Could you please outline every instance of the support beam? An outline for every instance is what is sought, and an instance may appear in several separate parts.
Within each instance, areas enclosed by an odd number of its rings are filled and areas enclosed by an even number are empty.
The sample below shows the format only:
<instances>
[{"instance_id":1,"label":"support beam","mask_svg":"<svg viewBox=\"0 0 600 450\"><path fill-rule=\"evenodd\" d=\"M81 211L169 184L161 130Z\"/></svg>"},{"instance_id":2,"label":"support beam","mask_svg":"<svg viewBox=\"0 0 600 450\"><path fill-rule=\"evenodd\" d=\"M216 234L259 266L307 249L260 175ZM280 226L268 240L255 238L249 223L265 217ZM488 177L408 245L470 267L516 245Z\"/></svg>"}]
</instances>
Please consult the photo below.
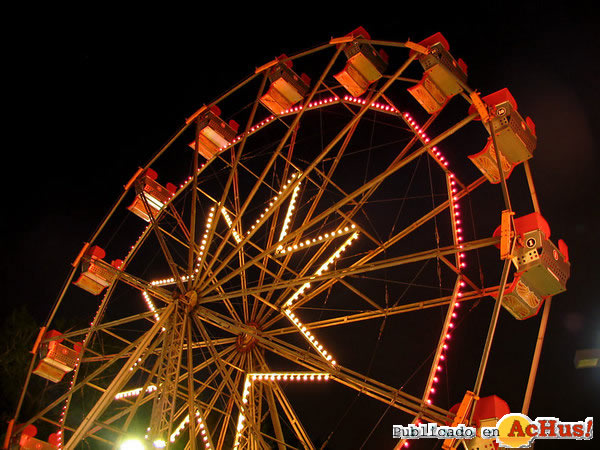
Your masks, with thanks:
<instances>
[{"instance_id":1,"label":"support beam","mask_svg":"<svg viewBox=\"0 0 600 450\"><path fill-rule=\"evenodd\" d=\"M234 298L252 294L252 295L279 289L283 287L296 287L301 286L306 283L316 283L367 272L375 271L383 269L439 257L446 255L451 255L460 252L464 252L494 245L499 242L500 237L492 237L474 241L466 242L458 247L453 245L415 253L410 255L388 258L373 262L330 271L319 275L310 275L284 281L274 284L263 285L261 288L249 288L245 290L239 290L228 292L224 295L214 295L203 298L201 303L206 303L215 301L219 301L225 298ZM306 298L292 305L292 309L299 307L307 301Z\"/></svg>"},{"instance_id":2,"label":"support beam","mask_svg":"<svg viewBox=\"0 0 600 450\"><path fill-rule=\"evenodd\" d=\"M420 399L404 392L368 378L363 375L338 365L335 370L325 361L317 355L306 350L301 349L271 336L264 335L252 327L241 324L232 323L229 319L222 315L200 306L197 311L202 319L229 332L246 333L255 337L261 346L293 362L297 363L314 371L327 372L338 381L354 389L361 391L374 398L387 403L398 409L414 414L422 413L424 417L442 424L446 419L448 412L436 406L431 405L421 408Z\"/></svg>"},{"instance_id":3,"label":"support beam","mask_svg":"<svg viewBox=\"0 0 600 450\"><path fill-rule=\"evenodd\" d=\"M318 157L314 159L308 167L303 171L301 176L295 181L291 187L293 189L295 185L303 181L318 164L326 157L329 152L352 128L355 122L358 122L370 107L370 104L363 106L360 110L325 148ZM416 56L415 54L406 61L373 97L371 101L376 101L394 81L394 79L402 74L414 59ZM311 220L306 226L311 226L329 215L331 211L337 211L341 205L351 201L354 197L349 197L339 202L331 208ZM300 234L301 230L296 230L278 243L281 245L287 245L293 238ZM323 74L319 82L315 88L321 83L324 77L328 72L337 56L344 47L343 44L338 50ZM222 284L233 276L230 274L221 279L218 284ZM304 109L295 118L294 124L298 123ZM207 282L199 286L201 291L207 289ZM223 269L222 264L215 271L214 277ZM286 194L281 195L285 200L291 193L291 188ZM311 102L313 91L307 99L305 103ZM281 149L282 142L274 154L275 157ZM265 220L268 219L268 212L265 216ZM255 259L259 259L265 255L261 255ZM246 239L252 235L252 231ZM469 121L473 119L475 115L470 119ZM201 293L205 295L206 291ZM262 175L266 175L265 171ZM248 202L249 198L245 204L245 206ZM255 263L253 258L252 263Z\"/></svg>"},{"instance_id":4,"label":"support beam","mask_svg":"<svg viewBox=\"0 0 600 450\"><path fill-rule=\"evenodd\" d=\"M83 437L112 401L114 401L114 397L123 387L135 371L130 370L142 355L156 335L158 334L174 310L174 305L170 305L163 315L141 339L130 357L126 362L110 384L104 393L89 412L83 418L79 426L64 446L65 450L69 450L73 449L79 444Z\"/></svg>"}]
</instances>

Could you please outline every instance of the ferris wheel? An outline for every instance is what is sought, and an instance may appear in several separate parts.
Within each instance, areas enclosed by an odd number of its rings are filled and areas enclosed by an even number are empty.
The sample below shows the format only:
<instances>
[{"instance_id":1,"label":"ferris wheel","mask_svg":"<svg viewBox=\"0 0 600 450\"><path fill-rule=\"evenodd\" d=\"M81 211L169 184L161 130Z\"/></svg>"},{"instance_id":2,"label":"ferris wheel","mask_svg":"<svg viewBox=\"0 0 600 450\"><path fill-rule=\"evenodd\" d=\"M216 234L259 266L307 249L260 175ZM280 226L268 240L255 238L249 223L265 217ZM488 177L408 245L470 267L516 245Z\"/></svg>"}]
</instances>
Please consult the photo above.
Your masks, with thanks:
<instances>
[{"instance_id":1,"label":"ferris wheel","mask_svg":"<svg viewBox=\"0 0 600 450\"><path fill-rule=\"evenodd\" d=\"M343 426L367 425L355 446L418 446L400 436L392 440L391 423L489 424L509 411L500 397L480 395L498 317L503 308L519 321L535 316L557 294L565 290L570 271L567 245L550 239L550 227L540 212L528 163L538 142L534 122L522 114L508 89L482 95L468 85L466 63L450 54L450 45L440 33L419 42L376 41L361 28L313 49L274 59L217 99L199 108L169 142L127 181L122 194L75 259L70 276L34 346L31 366L14 420L10 424L4 448L174 448L197 449L328 448L344 435ZM495 305L482 339L483 352L471 358L470 378L451 382L462 393L448 403L439 393L447 390L447 366L455 355L453 335L468 332L469 305L486 298ZM32 377L41 377L57 385L44 408L32 417L20 417L20 410ZM529 190L517 194L527 200L530 213L516 216L506 182L509 177L525 177ZM70 330L54 330L56 317L89 314L89 322ZM479 448L481 438L443 441L443 448ZM468 129L476 129L475 138L444 148L444 143ZM358 397L370 406L352 407ZM433 449L432 441L417 444Z\"/></svg>"}]
</instances>

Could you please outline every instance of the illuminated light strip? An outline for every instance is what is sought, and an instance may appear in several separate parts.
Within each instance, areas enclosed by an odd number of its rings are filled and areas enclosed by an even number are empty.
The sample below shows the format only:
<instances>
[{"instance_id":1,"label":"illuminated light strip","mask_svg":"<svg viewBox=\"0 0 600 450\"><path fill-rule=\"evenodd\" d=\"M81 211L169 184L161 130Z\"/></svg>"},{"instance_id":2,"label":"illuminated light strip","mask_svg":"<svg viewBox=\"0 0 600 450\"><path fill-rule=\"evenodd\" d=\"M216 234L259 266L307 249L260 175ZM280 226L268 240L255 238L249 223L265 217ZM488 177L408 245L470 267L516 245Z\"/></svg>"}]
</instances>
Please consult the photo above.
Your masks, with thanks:
<instances>
[{"instance_id":1,"label":"illuminated light strip","mask_svg":"<svg viewBox=\"0 0 600 450\"><path fill-rule=\"evenodd\" d=\"M315 109L329 104L333 104L339 102L340 98L336 96L320 99L308 103L307 109ZM292 107L285 110L280 113L280 117L281 116L287 115L295 113L304 109L303 105L297 105L299 106Z\"/></svg>"},{"instance_id":2,"label":"illuminated light strip","mask_svg":"<svg viewBox=\"0 0 600 450\"><path fill-rule=\"evenodd\" d=\"M185 275L180 277L181 281L185 282L191 279L192 281L194 278L194 274L200 272L199 271L199 263L206 249L206 245L209 232L217 218L215 215L215 206L211 207L206 221L204 234L201 239L200 244L196 266L194 272L191 276ZM156 286L162 286L175 284L175 279L176 278L172 277L151 281L149 285Z\"/></svg>"},{"instance_id":3,"label":"illuminated light strip","mask_svg":"<svg viewBox=\"0 0 600 450\"><path fill-rule=\"evenodd\" d=\"M294 189L291 197L282 228L279 239L280 242L287 234L287 233L293 212L295 208L296 199L301 185L300 181ZM292 178L296 177L293 173Z\"/></svg>"},{"instance_id":4,"label":"illuminated light strip","mask_svg":"<svg viewBox=\"0 0 600 450\"><path fill-rule=\"evenodd\" d=\"M258 131L265 126L269 124L279 117L296 113L304 109L301 105L300 105L285 110L278 116L272 115L254 125L245 133L243 133L234 138L230 143L218 149L220 153L238 142L243 138L251 135ZM307 105L307 109L315 109L340 102L340 98L337 96L333 96L324 99L312 101ZM397 109L392 106L380 103L374 102L369 107L392 113L400 113ZM365 105L366 101L362 99L346 95L343 99L344 101L353 103L359 105ZM193 180L193 176L189 176L180 186L180 188L184 188ZM204 163L198 168L198 172L200 172L206 163Z\"/></svg>"},{"instance_id":5,"label":"illuminated light strip","mask_svg":"<svg viewBox=\"0 0 600 450\"><path fill-rule=\"evenodd\" d=\"M199 426L200 430L200 434L203 442L206 449L211 449L213 448L209 437L206 425L199 412L197 410L196 414L197 418L197 422Z\"/></svg>"},{"instance_id":6,"label":"illuminated light strip","mask_svg":"<svg viewBox=\"0 0 600 450\"><path fill-rule=\"evenodd\" d=\"M151 223L149 223L133 245L131 246L129 251L125 259L126 262L130 257L135 249L142 239L150 229L151 227Z\"/></svg>"},{"instance_id":7,"label":"illuminated light strip","mask_svg":"<svg viewBox=\"0 0 600 450\"><path fill-rule=\"evenodd\" d=\"M190 419L189 414L185 416L185 417L180 423L174 431L169 438L170 442L174 442L176 439L181 433L185 428L188 423L189 425Z\"/></svg>"},{"instance_id":8,"label":"illuminated light strip","mask_svg":"<svg viewBox=\"0 0 600 450\"><path fill-rule=\"evenodd\" d=\"M330 377L330 374L326 372L271 372L267 373L258 372L254 373L249 373L248 376L251 381L328 381Z\"/></svg>"},{"instance_id":9,"label":"illuminated light strip","mask_svg":"<svg viewBox=\"0 0 600 450\"><path fill-rule=\"evenodd\" d=\"M221 152L229 148L237 143L245 136L249 136L268 124L277 118L274 114L251 127L247 132L237 136L230 142L218 148L216 152ZM312 109L323 106L323 105L332 104L339 101L339 98L337 96L311 102L307 105L307 109ZM284 110L279 116L281 116L294 113L302 110L303 106L300 105L295 107ZM191 176L182 186L183 187L187 182L191 180Z\"/></svg>"},{"instance_id":10,"label":"illuminated light strip","mask_svg":"<svg viewBox=\"0 0 600 450\"><path fill-rule=\"evenodd\" d=\"M413 131L417 133L421 141L426 144L430 142L430 139L424 131L412 117L409 113L404 113L404 117ZM447 168L449 164L445 157L439 150L436 146L428 149L429 154L433 156L436 161Z\"/></svg>"},{"instance_id":11,"label":"illuminated light strip","mask_svg":"<svg viewBox=\"0 0 600 450\"><path fill-rule=\"evenodd\" d=\"M219 148L217 151L221 152L229 148L244 138L253 134L279 117L296 113L304 109L303 105L299 105L285 110L277 116L271 115L265 119L251 127L248 131L237 136L229 143ZM313 101L308 104L306 109L315 109L340 102L340 99L337 95L323 99ZM392 106L383 103L373 102L370 107L386 112L395 113L400 113L397 109ZM359 105L365 105L366 101L362 99L346 95L343 100L349 102ZM190 176L180 185L180 189L186 187L192 180L194 176ZM204 163L199 167L198 172L206 165Z\"/></svg>"},{"instance_id":12,"label":"illuminated light strip","mask_svg":"<svg viewBox=\"0 0 600 450\"><path fill-rule=\"evenodd\" d=\"M175 278L173 277L169 278L159 280L151 281L150 285L151 284L153 286L159 286L163 285L174 284L175 282Z\"/></svg>"},{"instance_id":13,"label":"illuminated light strip","mask_svg":"<svg viewBox=\"0 0 600 450\"><path fill-rule=\"evenodd\" d=\"M241 434L244 428L244 423L246 419L245 412L245 408L243 405L240 409L236 426L236 433L232 449L235 450L239 447ZM250 390L252 383L247 373L244 382L244 387L242 397L242 402L245 406L248 402L248 398Z\"/></svg>"},{"instance_id":14,"label":"illuminated light strip","mask_svg":"<svg viewBox=\"0 0 600 450\"><path fill-rule=\"evenodd\" d=\"M250 229L248 230L246 234L249 235L251 231L261 224L261 221L264 217L274 205L275 202L279 199L279 195L282 195L290 186L296 177L300 177L300 173L294 173L281 188L282 189L278 192L278 196L273 197L264 211L256 221L255 224L251 225Z\"/></svg>"},{"instance_id":15,"label":"illuminated light strip","mask_svg":"<svg viewBox=\"0 0 600 450\"><path fill-rule=\"evenodd\" d=\"M174 442L175 440L181 433L185 428L187 424L189 424L190 419L188 414L177 427L171 435L169 440L171 441L169 442Z\"/></svg>"},{"instance_id":16,"label":"illuminated light strip","mask_svg":"<svg viewBox=\"0 0 600 450\"><path fill-rule=\"evenodd\" d=\"M370 105L371 108L373 108L388 112L396 113L400 112L392 106L385 104L376 102L372 102ZM367 105L367 100L347 95L344 96L344 101L359 105Z\"/></svg>"},{"instance_id":17,"label":"illuminated light strip","mask_svg":"<svg viewBox=\"0 0 600 450\"><path fill-rule=\"evenodd\" d=\"M156 311L155 305L147 292L148 291L142 291L143 296L146 303L148 307L154 314L154 318L158 321L160 317L159 316Z\"/></svg>"},{"instance_id":18,"label":"illuminated light strip","mask_svg":"<svg viewBox=\"0 0 600 450\"><path fill-rule=\"evenodd\" d=\"M347 226L339 229L332 232L325 233L314 238L301 241L297 244L289 245L286 247L278 246L277 254L281 255L297 250L309 247L347 234L351 232L356 229L356 225L352 223L350 227Z\"/></svg>"},{"instance_id":19,"label":"illuminated light strip","mask_svg":"<svg viewBox=\"0 0 600 450\"><path fill-rule=\"evenodd\" d=\"M199 265L206 249L207 240L209 232L213 225L213 221L216 220L215 213L215 206L210 208L210 211L206 220L205 228L205 232L200 242L200 244L196 266L194 270L195 274L199 272Z\"/></svg>"},{"instance_id":20,"label":"illuminated light strip","mask_svg":"<svg viewBox=\"0 0 600 450\"><path fill-rule=\"evenodd\" d=\"M210 438L209 439L207 428L204 420L198 409L195 413L196 418L200 431L201 438L204 445L206 449L212 449L213 447ZM169 439L172 444L190 422L189 413L178 426L175 430L171 435Z\"/></svg>"},{"instance_id":21,"label":"illuminated light strip","mask_svg":"<svg viewBox=\"0 0 600 450\"><path fill-rule=\"evenodd\" d=\"M172 277L168 278L151 281L150 284L152 286L159 286L175 284L175 277ZM191 277L186 275L180 276L180 280L184 282L188 281L190 279L194 279L193 274Z\"/></svg>"},{"instance_id":22,"label":"illuminated light strip","mask_svg":"<svg viewBox=\"0 0 600 450\"><path fill-rule=\"evenodd\" d=\"M132 369L137 366L142 360L141 356L129 369L130 371L134 370ZM165 330L164 326L163 328L163 332Z\"/></svg>"},{"instance_id":23,"label":"illuminated light strip","mask_svg":"<svg viewBox=\"0 0 600 450\"><path fill-rule=\"evenodd\" d=\"M315 337L310 332L306 327L293 312L289 309L285 309L284 312L288 318L301 333L310 344L327 362L333 366L335 366L336 362L333 357Z\"/></svg>"},{"instance_id":24,"label":"illuminated light strip","mask_svg":"<svg viewBox=\"0 0 600 450\"><path fill-rule=\"evenodd\" d=\"M115 395L115 400L117 400L125 398L135 397L139 395L142 391L142 388L137 388L132 390L120 392ZM155 391L157 390L157 386L153 385L149 385L146 390L146 393L150 393Z\"/></svg>"},{"instance_id":25,"label":"illuminated light strip","mask_svg":"<svg viewBox=\"0 0 600 450\"><path fill-rule=\"evenodd\" d=\"M328 270L330 264L331 264L340 257L342 252L351 244L353 240L358 239L359 233L355 231L319 268L315 273L316 277L317 276L321 275L324 271ZM310 287L310 283L306 282L285 302L284 307L290 307L294 301L298 299L301 294L308 288Z\"/></svg>"},{"instance_id":26,"label":"illuminated light strip","mask_svg":"<svg viewBox=\"0 0 600 450\"><path fill-rule=\"evenodd\" d=\"M254 132L261 128L276 118L273 114L267 118L251 127L248 133L249 134ZM243 135L241 135L236 138L239 142L241 139Z\"/></svg>"},{"instance_id":27,"label":"illuminated light strip","mask_svg":"<svg viewBox=\"0 0 600 450\"><path fill-rule=\"evenodd\" d=\"M184 188L185 187L190 183L193 181L193 175L190 175L184 182L180 184L180 189ZM198 168L197 173L200 173L203 168L205 167L206 163L202 163Z\"/></svg>"},{"instance_id":28,"label":"illuminated light strip","mask_svg":"<svg viewBox=\"0 0 600 450\"><path fill-rule=\"evenodd\" d=\"M227 223L232 232L234 239L237 243L240 243L242 239L236 229L232 227L233 223L233 222L227 211L224 207L221 207L221 212Z\"/></svg>"},{"instance_id":29,"label":"illuminated light strip","mask_svg":"<svg viewBox=\"0 0 600 450\"><path fill-rule=\"evenodd\" d=\"M457 191L455 177L453 173L448 169L449 163L443 154L435 146L428 150L436 161L448 171L448 176L450 180L450 210L453 223L454 236L458 244L459 250L463 248L462 242L463 240L461 223L458 199L456 195ZM456 310L461 304L456 300L453 305L450 303L451 312L450 310L451 318L447 326L442 332L444 337L441 351L432 365L438 373L442 371L442 361L445 361L451 338L451 331L454 327L457 316ZM426 144L430 142L430 139L413 118L408 113L404 113L404 117L412 128L419 136L421 141ZM435 385L439 382L439 378L436 374L433 378L430 386L426 386L427 392L424 398L427 405L432 405L432 398L436 391ZM461 251L457 254L459 270L466 268L465 253ZM457 291L457 298L461 298L463 294L461 290L465 287L465 282L460 281ZM408 441L403 445L408 448Z\"/></svg>"},{"instance_id":30,"label":"illuminated light strip","mask_svg":"<svg viewBox=\"0 0 600 450\"><path fill-rule=\"evenodd\" d=\"M315 337L310 332L295 314L291 311L290 307L303 293L306 289L310 288L310 283L306 282L285 302L283 311L290 321L301 333L307 341L327 362L333 366L335 366L336 362L333 357ZM359 232L354 232L319 268L315 273L316 277L320 275L325 271L328 270L330 264L337 260L349 245L359 236Z\"/></svg>"},{"instance_id":31,"label":"illuminated light strip","mask_svg":"<svg viewBox=\"0 0 600 450\"><path fill-rule=\"evenodd\" d=\"M330 374L325 372L271 372L267 373L248 373L245 378L242 399L243 404L247 405L252 382L285 381L328 381L330 378ZM232 449L237 450L240 444L240 438L245 426L244 423L246 419L244 407L242 407L239 414L236 429L236 433Z\"/></svg>"},{"instance_id":32,"label":"illuminated light strip","mask_svg":"<svg viewBox=\"0 0 600 450\"><path fill-rule=\"evenodd\" d=\"M321 106L326 105L330 103L334 103L339 101L339 97L335 96L336 97L331 97L311 102L306 106L309 108L315 108Z\"/></svg>"}]
</instances>

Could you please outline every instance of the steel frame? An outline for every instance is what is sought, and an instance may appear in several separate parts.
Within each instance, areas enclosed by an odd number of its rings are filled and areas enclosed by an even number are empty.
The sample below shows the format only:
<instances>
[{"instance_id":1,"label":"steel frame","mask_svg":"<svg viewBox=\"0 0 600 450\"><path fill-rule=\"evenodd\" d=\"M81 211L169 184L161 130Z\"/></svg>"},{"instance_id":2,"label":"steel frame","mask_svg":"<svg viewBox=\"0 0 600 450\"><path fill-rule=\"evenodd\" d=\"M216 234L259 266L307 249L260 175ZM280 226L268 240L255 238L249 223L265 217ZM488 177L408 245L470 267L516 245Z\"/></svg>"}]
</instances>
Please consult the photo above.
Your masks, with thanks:
<instances>
[{"instance_id":1,"label":"steel frame","mask_svg":"<svg viewBox=\"0 0 600 450\"><path fill-rule=\"evenodd\" d=\"M231 160L222 154L200 166L198 159L199 127L196 128L191 177L172 199L161 215L155 218L142 195L151 221L133 246L121 271L99 261L106 269L115 271L117 278L101 300L98 312L88 328L66 333L63 338L85 337L81 363L75 368L70 389L25 423L41 420L57 425L66 439L63 447L70 450L89 437L101 442L115 442L127 432L137 412L154 402L151 436L168 441L178 419L189 416L187 448L224 448L235 429L235 411L248 410L248 436L244 448L294 448L286 441L281 422L286 419L302 448L314 448L311 437L279 384L259 389L247 408L242 397L244 375L254 371L271 371L265 354L270 352L309 370L329 373L334 381L419 419L444 423L451 413L426 401L436 368L430 367L422 395L415 396L338 364L333 366L316 354L285 341L283 337L299 330L288 322L284 310L297 312L331 288L340 285L362 300L367 310L304 323L308 331L320 330L432 308L447 309L435 352L438 356L462 280L473 289L462 294L461 302L490 296L496 300L474 390L478 396L482 385L509 271L509 260L504 266L499 285L486 288L477 285L461 272L457 254L497 244L496 237L460 243L452 220L452 245L398 256L383 256L405 238L445 212L453 214L452 198L461 199L484 184L484 176L466 185L458 180L461 191L450 193L449 170L440 164L448 185L447 199L383 242L358 223L356 229L370 241L371 249L350 264L315 275L308 271L320 257L331 253L331 242L324 243L300 270L291 266L292 252L279 259L275 254L278 246L297 245L304 235L336 215L345 225L351 224L386 180L425 154L429 159L435 146L475 119L477 114L469 115L427 142L415 131L387 168L349 193L343 190L333 179L361 120L381 97L395 112L387 114L403 126L408 124L385 93L397 83L414 83L418 81L401 76L417 56L411 56L378 87L373 88L363 105L337 98L329 104L342 104L352 115L344 126L301 171L293 162L300 121L318 94L331 90L324 82L345 46L330 43L288 58L292 60L334 49L333 55L302 105L293 113L279 115L273 123L283 124L286 130L258 176L243 161L249 137L256 133L255 118L267 81L268 68L259 71L207 106L200 109L144 167L149 168L197 122L203 111L261 79L242 137L231 148ZM352 285L352 276L437 258L456 274L452 294L390 307ZM176 285L174 293L126 270L128 265L153 232ZM154 312L144 312L104 322L104 315L116 287L124 285L147 293L164 304ZM275 229L295 187L306 181L317 190L302 221L277 242ZM225 234L211 226L202 245L208 249L214 241L219 243L214 251L200 252L200 207L205 199L218 208L225 207L234 217ZM100 397L76 428L52 417L61 402L66 417L74 394L88 386L100 392ZM279 194L269 210L244 234L241 223L263 185ZM200 189L199 179L219 162L230 170L219 199ZM134 376L145 375L140 396L115 414L108 414L116 394ZM135 177L125 187L124 191L88 242L96 242L135 184ZM524 406L527 411L549 309L549 301L545 309ZM122 342L120 352L100 353L93 344L100 331ZM265 180L281 162L284 181L294 171L301 172L284 192ZM75 264L43 329L49 329L65 297L78 268ZM318 213L317 209L329 186L343 198ZM286 308L285 298L307 282L314 286L295 303ZM35 361L34 355L12 424L18 419ZM250 175L255 182L241 203L240 178ZM528 163L524 163L534 209L540 211ZM170 246L181 245L187 253L183 266L177 263ZM141 323L143 334L135 339L122 326ZM96 381L113 366L121 366L108 384ZM186 192L191 193L190 213L177 209ZM409 43L363 40L376 45L401 48ZM507 210L512 210L508 189L502 176L501 188ZM261 272L254 286L249 283L249 272L257 268ZM275 435L266 434L262 426L268 417ZM157 393L145 393L151 383L162 386ZM176 221L172 231L165 225L168 217ZM250 342L248 350L239 345L241 337ZM231 289L229 283L239 277L239 288ZM262 232L266 238L262 243L252 237ZM328 157L328 171L318 167ZM436 114L422 128L426 129L437 119ZM88 366L85 376L80 375L81 366ZM234 230L239 230L240 240L234 239ZM467 86L462 86L468 94L475 92ZM223 304L227 313L214 306ZM235 305L241 298L241 311Z\"/></svg>"}]
</instances>

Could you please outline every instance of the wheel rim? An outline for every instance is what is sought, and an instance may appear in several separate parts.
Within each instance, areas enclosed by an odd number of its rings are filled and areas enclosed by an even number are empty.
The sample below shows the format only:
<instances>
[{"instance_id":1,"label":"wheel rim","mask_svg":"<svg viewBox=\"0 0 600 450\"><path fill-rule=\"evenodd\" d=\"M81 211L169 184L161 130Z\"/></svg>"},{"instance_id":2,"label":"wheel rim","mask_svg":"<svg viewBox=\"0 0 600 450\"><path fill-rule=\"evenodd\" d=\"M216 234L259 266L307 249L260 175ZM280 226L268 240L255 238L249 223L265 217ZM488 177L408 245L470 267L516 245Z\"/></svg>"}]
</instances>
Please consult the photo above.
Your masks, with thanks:
<instances>
[{"instance_id":1,"label":"wheel rim","mask_svg":"<svg viewBox=\"0 0 600 450\"><path fill-rule=\"evenodd\" d=\"M119 442L123 433L149 422L144 431L150 441L189 448L259 448L285 442L296 447L313 447L315 437L294 409L285 392L286 381L328 379L402 412L404 420L428 420L443 423L450 415L433 401L438 368L443 366L457 303L496 292L473 283L463 268L466 252L496 244L497 238L463 241L462 224L457 220L460 200L484 183L483 176L462 184L435 145L475 119L467 115L428 138L426 133L437 115L420 127L393 98L412 57L399 66L395 73L370 89L366 100L344 95L341 89L326 86L341 52L338 47L303 106L272 116L255 101L240 113L246 130L205 165L192 156L192 174L131 245L118 279L105 291L89 328L64 334L68 340L83 336L86 351L70 382L70 389L37 418L59 413L64 447L92 438L99 442ZM374 360L361 364L344 357L343 344L355 332L337 332L349 324L377 324L382 330L404 313L441 307L435 334L430 339L431 355L418 359L408 372L370 376ZM175 142L152 159L151 166L170 171L163 158L185 155L187 126ZM260 73L232 89L232 94L259 83L257 100L268 84ZM89 391L96 392L89 408L74 408L75 398ZM150 309L133 315L126 308L145 305ZM104 240L102 225L92 241ZM427 191L418 186L419 176L425 177ZM353 296L349 302L340 302L343 292ZM431 369L418 371L423 359ZM198 442L186 439L186 433L194 433ZM408 209L405 204L416 200L420 205ZM373 353L382 345L380 331ZM128 305L114 305L126 296ZM421 382L411 385L414 373ZM122 206L120 199L110 216ZM464 295L467 283L473 288Z\"/></svg>"}]
</instances>

